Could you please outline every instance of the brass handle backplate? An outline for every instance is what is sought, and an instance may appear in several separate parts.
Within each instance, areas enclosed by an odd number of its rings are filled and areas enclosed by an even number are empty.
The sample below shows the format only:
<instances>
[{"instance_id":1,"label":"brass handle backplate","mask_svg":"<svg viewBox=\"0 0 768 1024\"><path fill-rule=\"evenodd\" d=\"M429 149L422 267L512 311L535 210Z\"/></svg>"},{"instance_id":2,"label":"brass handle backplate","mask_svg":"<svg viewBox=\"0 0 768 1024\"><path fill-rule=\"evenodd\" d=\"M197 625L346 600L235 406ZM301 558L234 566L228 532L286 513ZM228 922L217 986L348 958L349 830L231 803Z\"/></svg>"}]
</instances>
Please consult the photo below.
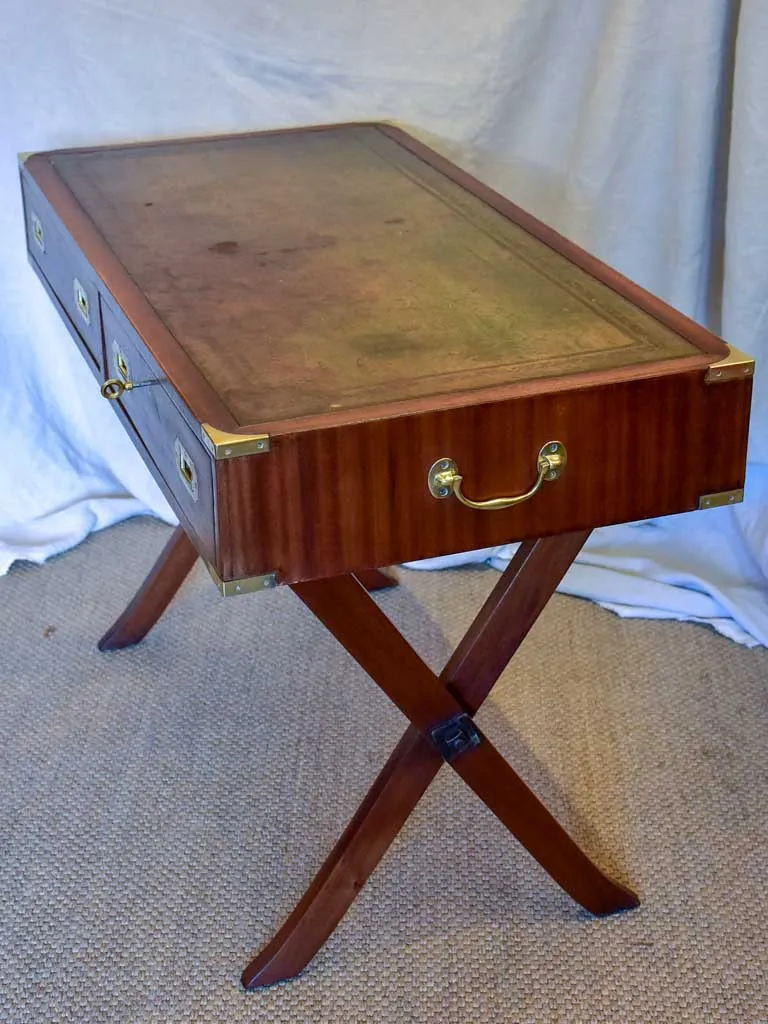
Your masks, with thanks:
<instances>
[{"instance_id":1,"label":"brass handle backplate","mask_svg":"<svg viewBox=\"0 0 768 1024\"><path fill-rule=\"evenodd\" d=\"M32 227L32 232L34 240L42 252L45 252L45 239L43 226L39 217L33 212L30 215Z\"/></svg>"},{"instance_id":2,"label":"brass handle backplate","mask_svg":"<svg viewBox=\"0 0 768 1024\"><path fill-rule=\"evenodd\" d=\"M100 389L102 397L112 401L122 398L124 392L162 382L158 379L151 379L143 381L131 381L129 365L127 359L116 340L112 341L112 361L120 376L105 380Z\"/></svg>"},{"instance_id":3,"label":"brass handle backplate","mask_svg":"<svg viewBox=\"0 0 768 1024\"><path fill-rule=\"evenodd\" d=\"M558 480L567 463L567 452L565 447L560 441L551 441L542 446L537 457L537 479L529 490L520 495L477 501L468 498L462 491L463 478L454 460L449 458L438 459L430 468L428 475L428 488L433 497L441 499L454 495L461 503L470 508L482 510L498 510L513 507L533 497L545 481Z\"/></svg>"},{"instance_id":4,"label":"brass handle backplate","mask_svg":"<svg viewBox=\"0 0 768 1024\"><path fill-rule=\"evenodd\" d=\"M73 289L75 304L78 312L86 324L90 326L91 321L90 310L90 303L87 291L76 277L73 282Z\"/></svg>"}]
</instances>

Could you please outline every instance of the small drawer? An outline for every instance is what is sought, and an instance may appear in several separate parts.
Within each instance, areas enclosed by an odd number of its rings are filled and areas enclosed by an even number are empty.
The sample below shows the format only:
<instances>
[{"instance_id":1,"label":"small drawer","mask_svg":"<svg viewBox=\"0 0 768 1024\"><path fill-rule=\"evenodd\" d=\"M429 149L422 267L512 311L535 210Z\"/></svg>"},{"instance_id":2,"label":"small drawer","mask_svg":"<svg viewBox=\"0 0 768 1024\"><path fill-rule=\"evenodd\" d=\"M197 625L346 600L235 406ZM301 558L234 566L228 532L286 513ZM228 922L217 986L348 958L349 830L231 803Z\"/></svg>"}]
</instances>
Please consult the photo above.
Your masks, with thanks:
<instances>
[{"instance_id":1,"label":"small drawer","mask_svg":"<svg viewBox=\"0 0 768 1024\"><path fill-rule=\"evenodd\" d=\"M193 534L199 550L212 562L214 556L215 540L212 460L209 455L178 409L168 390L170 386L131 328L123 322L107 303L102 303L107 380L115 382L109 390L117 396L114 401L126 418L140 442L139 450L163 489L180 519Z\"/></svg>"},{"instance_id":2,"label":"small drawer","mask_svg":"<svg viewBox=\"0 0 768 1024\"><path fill-rule=\"evenodd\" d=\"M103 368L99 298L99 289L96 276L82 256L48 211L47 204L37 201L31 189L25 189L26 232L29 253L66 313L85 349L99 369Z\"/></svg>"}]
</instances>

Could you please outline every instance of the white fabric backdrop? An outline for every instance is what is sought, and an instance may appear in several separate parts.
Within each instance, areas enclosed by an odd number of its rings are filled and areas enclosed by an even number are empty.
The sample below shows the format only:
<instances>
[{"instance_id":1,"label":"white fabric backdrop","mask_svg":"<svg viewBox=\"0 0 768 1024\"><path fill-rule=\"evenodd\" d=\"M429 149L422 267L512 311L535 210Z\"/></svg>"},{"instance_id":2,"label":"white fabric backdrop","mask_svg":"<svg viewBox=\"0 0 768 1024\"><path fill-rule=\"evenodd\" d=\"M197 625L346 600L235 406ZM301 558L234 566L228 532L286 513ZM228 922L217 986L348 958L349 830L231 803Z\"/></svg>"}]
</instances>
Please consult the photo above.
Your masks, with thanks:
<instances>
[{"instance_id":1,"label":"white fabric backdrop","mask_svg":"<svg viewBox=\"0 0 768 1024\"><path fill-rule=\"evenodd\" d=\"M40 0L19 6L4 0L0 35L0 573L18 557L39 561L125 516L148 511L172 521L170 510L108 409L25 261L15 153L63 146L339 120L382 118L399 122L591 251L760 359L765 356L768 300L768 121L768 6L761 0L504 0L389 0L386 9L352 0L212 4L205 0ZM700 618L741 642L768 644L768 412L766 375L759 365L755 389L748 500L742 507L599 531L565 581L564 589L597 599L620 612ZM507 551L475 554L501 565Z\"/></svg>"}]
</instances>

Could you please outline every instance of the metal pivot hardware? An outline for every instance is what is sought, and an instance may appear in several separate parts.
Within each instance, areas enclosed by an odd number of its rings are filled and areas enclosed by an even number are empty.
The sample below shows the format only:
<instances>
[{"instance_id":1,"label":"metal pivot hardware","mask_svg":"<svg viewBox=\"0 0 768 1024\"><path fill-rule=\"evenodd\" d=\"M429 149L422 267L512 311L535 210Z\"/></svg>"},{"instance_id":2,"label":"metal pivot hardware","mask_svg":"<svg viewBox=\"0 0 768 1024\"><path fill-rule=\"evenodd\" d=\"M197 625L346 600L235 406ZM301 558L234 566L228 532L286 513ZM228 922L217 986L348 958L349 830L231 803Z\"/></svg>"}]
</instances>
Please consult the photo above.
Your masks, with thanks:
<instances>
[{"instance_id":1,"label":"metal pivot hardware","mask_svg":"<svg viewBox=\"0 0 768 1024\"><path fill-rule=\"evenodd\" d=\"M436 461L431 467L428 474L428 488L433 497L440 499L449 497L452 493L463 505L474 509L487 510L505 509L526 501L535 495L545 481L553 481L559 478L567 464L567 452L565 447L560 441L551 441L542 446L538 454L537 463L538 476L532 487L521 495L478 501L471 500L462 493L463 478L454 459L443 458Z\"/></svg>"},{"instance_id":2,"label":"metal pivot hardware","mask_svg":"<svg viewBox=\"0 0 768 1024\"><path fill-rule=\"evenodd\" d=\"M471 718L465 713L461 713L429 731L431 737L445 761L450 762L463 753L479 745L480 741L480 735Z\"/></svg>"}]
</instances>

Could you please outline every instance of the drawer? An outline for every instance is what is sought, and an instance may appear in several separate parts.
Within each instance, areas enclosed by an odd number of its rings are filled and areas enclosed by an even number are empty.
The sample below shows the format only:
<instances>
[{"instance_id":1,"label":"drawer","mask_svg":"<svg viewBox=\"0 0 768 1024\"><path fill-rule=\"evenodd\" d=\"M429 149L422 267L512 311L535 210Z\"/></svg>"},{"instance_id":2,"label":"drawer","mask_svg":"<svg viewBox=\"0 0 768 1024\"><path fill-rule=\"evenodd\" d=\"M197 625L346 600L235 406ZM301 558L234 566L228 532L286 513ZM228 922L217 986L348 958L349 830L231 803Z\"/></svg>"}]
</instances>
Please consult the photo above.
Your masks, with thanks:
<instances>
[{"instance_id":1,"label":"drawer","mask_svg":"<svg viewBox=\"0 0 768 1024\"><path fill-rule=\"evenodd\" d=\"M213 466L210 456L178 408L179 398L171 399L170 386L136 334L106 301L102 301L106 376L121 383L137 385L125 391L113 403L132 432L139 450L198 549L208 561L214 560L215 548Z\"/></svg>"},{"instance_id":2,"label":"drawer","mask_svg":"<svg viewBox=\"0 0 768 1024\"><path fill-rule=\"evenodd\" d=\"M532 538L659 516L699 508L704 496L742 488L751 387L750 379L708 386L703 370L657 378L616 383L282 435L271 438L269 453L216 463L222 578L235 579L275 572L283 583ZM463 479L461 487L467 498L478 501L525 494L537 480L539 452L553 442L561 442L568 459L558 479L543 481L538 491L522 503L503 509L467 507L452 493L434 495L427 484L432 465L452 459ZM729 424L729 446L718 444L723 422Z\"/></svg>"},{"instance_id":3,"label":"drawer","mask_svg":"<svg viewBox=\"0 0 768 1024\"><path fill-rule=\"evenodd\" d=\"M28 251L34 263L54 294L68 319L70 328L75 331L85 352L100 371L103 367L98 279L83 256L59 226L47 202L38 197L32 188L24 187L25 223Z\"/></svg>"}]
</instances>

